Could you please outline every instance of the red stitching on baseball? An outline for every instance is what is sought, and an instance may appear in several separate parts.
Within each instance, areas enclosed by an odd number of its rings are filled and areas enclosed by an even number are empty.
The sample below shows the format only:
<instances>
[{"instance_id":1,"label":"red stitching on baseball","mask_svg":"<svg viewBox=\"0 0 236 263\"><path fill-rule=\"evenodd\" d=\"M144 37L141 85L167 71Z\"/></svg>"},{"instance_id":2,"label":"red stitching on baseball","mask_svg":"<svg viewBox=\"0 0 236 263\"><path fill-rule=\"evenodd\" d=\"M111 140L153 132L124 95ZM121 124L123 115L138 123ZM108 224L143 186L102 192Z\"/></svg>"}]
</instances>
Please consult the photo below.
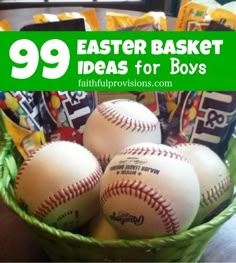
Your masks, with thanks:
<instances>
[{"instance_id":1,"label":"red stitching on baseball","mask_svg":"<svg viewBox=\"0 0 236 263\"><path fill-rule=\"evenodd\" d=\"M97 156L98 160L102 166L107 165L111 160L111 155L102 155L98 157Z\"/></svg>"},{"instance_id":2,"label":"red stitching on baseball","mask_svg":"<svg viewBox=\"0 0 236 263\"><path fill-rule=\"evenodd\" d=\"M171 146L172 148L176 148L176 149L189 146L193 146L205 148L209 149L210 148L205 145L196 143L189 143L185 142L187 143L181 143Z\"/></svg>"},{"instance_id":3,"label":"red stitching on baseball","mask_svg":"<svg viewBox=\"0 0 236 263\"><path fill-rule=\"evenodd\" d=\"M64 203L80 195L96 185L99 181L102 174L102 171L100 167L97 167L95 171L87 178L68 186L54 194L53 196L49 196L48 199L43 202L35 212L35 216L39 218L40 219L44 218L51 210ZM15 181L15 185L14 186L16 192L18 189L23 171L25 170L29 163L36 153L50 144L61 143L61 141L55 141L53 142L49 142L45 144L42 145L37 149L24 161L19 170Z\"/></svg>"},{"instance_id":4,"label":"red stitching on baseball","mask_svg":"<svg viewBox=\"0 0 236 263\"><path fill-rule=\"evenodd\" d=\"M156 119L156 122L151 122L143 121L139 120L139 121L131 119L122 115L114 109L108 105L102 104L100 104L97 108L98 112L107 120L110 121L117 126L124 128L127 130L131 130L132 132L137 131L142 133L143 132L153 131L154 130L159 129L160 125L158 119Z\"/></svg>"},{"instance_id":5,"label":"red stitching on baseball","mask_svg":"<svg viewBox=\"0 0 236 263\"><path fill-rule=\"evenodd\" d=\"M136 155L134 154L141 155L154 155L167 157L171 158L188 162L186 158L182 156L182 155L175 152L173 152L169 150L151 147L147 147L141 146L143 147L137 147L127 148L123 150L122 150L120 154L125 154Z\"/></svg>"},{"instance_id":6,"label":"red stitching on baseball","mask_svg":"<svg viewBox=\"0 0 236 263\"><path fill-rule=\"evenodd\" d=\"M133 195L139 199L147 203L161 218L164 226L168 234L176 234L180 229L180 225L176 216L173 210L170 205L164 197L153 189L148 187L147 185L143 185L141 181L135 181L123 180L110 185L104 190L104 191L100 199L101 205L103 207L108 199L114 196L125 195Z\"/></svg>"},{"instance_id":7,"label":"red stitching on baseball","mask_svg":"<svg viewBox=\"0 0 236 263\"><path fill-rule=\"evenodd\" d=\"M213 186L204 193L202 193L202 197L201 199L200 206L204 208L205 207L209 206L211 204L218 201L223 194L229 189L231 185L231 181L230 177L227 177L222 180L217 184Z\"/></svg>"},{"instance_id":8,"label":"red stitching on baseball","mask_svg":"<svg viewBox=\"0 0 236 263\"><path fill-rule=\"evenodd\" d=\"M42 220L49 213L58 206L67 202L79 196L88 191L96 185L99 181L102 174L102 171L100 167L97 167L95 171L87 178L85 178L80 181L66 187L60 190L56 193L51 196L46 200L42 203L40 205L37 209L34 215L34 216Z\"/></svg>"},{"instance_id":9,"label":"red stitching on baseball","mask_svg":"<svg viewBox=\"0 0 236 263\"><path fill-rule=\"evenodd\" d=\"M21 176L24 170L25 170L29 163L36 153L40 151L45 145L43 145L37 149L28 156L27 159L25 159L21 166L20 167L20 168L17 175L15 180L14 187L15 191L17 190L20 182Z\"/></svg>"}]
</instances>

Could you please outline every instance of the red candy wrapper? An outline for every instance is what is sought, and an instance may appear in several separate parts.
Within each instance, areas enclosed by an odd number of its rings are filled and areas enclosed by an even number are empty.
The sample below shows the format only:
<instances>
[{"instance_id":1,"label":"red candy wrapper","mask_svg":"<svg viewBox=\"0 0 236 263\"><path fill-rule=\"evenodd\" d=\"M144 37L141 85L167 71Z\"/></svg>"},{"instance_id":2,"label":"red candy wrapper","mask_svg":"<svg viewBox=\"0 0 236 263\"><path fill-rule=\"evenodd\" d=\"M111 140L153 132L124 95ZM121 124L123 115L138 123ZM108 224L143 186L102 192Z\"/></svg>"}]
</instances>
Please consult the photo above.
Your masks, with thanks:
<instances>
[{"instance_id":1,"label":"red candy wrapper","mask_svg":"<svg viewBox=\"0 0 236 263\"><path fill-rule=\"evenodd\" d=\"M91 112L91 110L87 93L82 91L48 91L46 92L37 92L35 97L38 105L41 116L42 121L43 129L45 133L47 142L48 141L63 140L76 142L77 143L82 144L82 135L84 126Z\"/></svg>"},{"instance_id":2,"label":"red candy wrapper","mask_svg":"<svg viewBox=\"0 0 236 263\"><path fill-rule=\"evenodd\" d=\"M236 122L236 92L219 92L197 91L191 91L189 92L165 92L167 106L169 113L168 135L165 143L169 145L175 145L179 143L187 142L203 144L207 146L217 153L223 159L228 146L228 142L233 132Z\"/></svg>"}]
</instances>

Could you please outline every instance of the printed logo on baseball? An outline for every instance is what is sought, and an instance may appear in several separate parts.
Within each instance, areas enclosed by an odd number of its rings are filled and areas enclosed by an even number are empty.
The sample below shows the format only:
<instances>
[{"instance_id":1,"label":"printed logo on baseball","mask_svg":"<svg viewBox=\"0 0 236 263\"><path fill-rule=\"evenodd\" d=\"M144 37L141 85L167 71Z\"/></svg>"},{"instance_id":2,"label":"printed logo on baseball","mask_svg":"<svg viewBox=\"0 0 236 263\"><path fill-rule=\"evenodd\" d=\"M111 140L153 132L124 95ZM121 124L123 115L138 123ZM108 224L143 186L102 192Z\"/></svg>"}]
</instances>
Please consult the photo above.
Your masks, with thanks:
<instances>
[{"instance_id":1,"label":"printed logo on baseball","mask_svg":"<svg viewBox=\"0 0 236 263\"><path fill-rule=\"evenodd\" d=\"M184 143L174 146L175 150L176 149L192 164L195 170L199 180L201 193L201 199L198 213L193 223L193 227L194 226L207 222L219 213L228 206L231 201L233 197L233 191L234 187L230 177L229 172L226 165L220 158L216 153L206 146L194 143Z\"/></svg>"},{"instance_id":2,"label":"printed logo on baseball","mask_svg":"<svg viewBox=\"0 0 236 263\"><path fill-rule=\"evenodd\" d=\"M141 143L123 149L119 154L115 155L107 167L101 179L100 200L104 214L107 219L117 230L122 237L137 237L141 238L163 236L177 233L188 228L193 221L199 208L200 198L200 188L197 176L191 164L176 150L166 145L149 143Z\"/></svg>"},{"instance_id":3,"label":"printed logo on baseball","mask_svg":"<svg viewBox=\"0 0 236 263\"><path fill-rule=\"evenodd\" d=\"M94 155L82 146L75 143L64 141L58 141L45 144L23 163L16 178L15 185L15 191L16 199L27 212L44 222L55 227L66 230L72 230L77 227L82 225L90 219L96 214L97 203L99 202L99 184L102 173L100 165Z\"/></svg>"},{"instance_id":4,"label":"printed logo on baseball","mask_svg":"<svg viewBox=\"0 0 236 263\"><path fill-rule=\"evenodd\" d=\"M155 114L151 112L148 108L140 103L131 100L123 99L116 100L112 100L101 103L92 113L89 117L85 125L83 139L83 145L92 152L98 159L104 168L108 164L112 157L121 150L126 147L134 144L144 142L161 143L161 130L159 121Z\"/></svg>"}]
</instances>

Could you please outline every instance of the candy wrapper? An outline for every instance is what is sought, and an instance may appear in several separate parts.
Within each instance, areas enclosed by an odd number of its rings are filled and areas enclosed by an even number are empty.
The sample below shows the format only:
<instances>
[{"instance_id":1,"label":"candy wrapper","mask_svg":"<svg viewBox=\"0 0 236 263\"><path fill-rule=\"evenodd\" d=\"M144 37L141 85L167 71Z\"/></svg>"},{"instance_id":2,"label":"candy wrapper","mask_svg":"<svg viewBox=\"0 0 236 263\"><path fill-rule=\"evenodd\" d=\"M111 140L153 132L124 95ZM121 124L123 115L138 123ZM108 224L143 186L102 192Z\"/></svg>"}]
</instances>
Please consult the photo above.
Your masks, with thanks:
<instances>
[{"instance_id":1,"label":"candy wrapper","mask_svg":"<svg viewBox=\"0 0 236 263\"><path fill-rule=\"evenodd\" d=\"M8 21L6 20L1 20L0 23L0 31L11 31L12 29Z\"/></svg>"},{"instance_id":2,"label":"candy wrapper","mask_svg":"<svg viewBox=\"0 0 236 263\"><path fill-rule=\"evenodd\" d=\"M134 91L130 92L90 92L89 95L90 100L90 104L93 109L99 104L105 101L116 99L127 99L136 101L143 104L144 105L152 111L158 118L159 119L162 131L162 140L165 140L167 133L166 134L167 128L168 112L166 106L166 100L165 96L163 92L149 92Z\"/></svg>"},{"instance_id":3,"label":"candy wrapper","mask_svg":"<svg viewBox=\"0 0 236 263\"><path fill-rule=\"evenodd\" d=\"M141 16L137 17L126 14L121 13L107 12L106 16L107 24L107 30L110 31L122 31L126 30L127 31L165 31L167 30L167 26L166 17L164 12L149 12Z\"/></svg>"},{"instance_id":4,"label":"candy wrapper","mask_svg":"<svg viewBox=\"0 0 236 263\"><path fill-rule=\"evenodd\" d=\"M199 4L204 5L210 8L219 8L223 5L219 4L216 0L182 0L181 3L181 7L186 4L190 2L196 3Z\"/></svg>"},{"instance_id":5,"label":"candy wrapper","mask_svg":"<svg viewBox=\"0 0 236 263\"><path fill-rule=\"evenodd\" d=\"M185 142L198 143L208 146L222 158L223 158L228 147L228 143L234 130L236 122L236 92L221 92L192 91L188 92L165 92L167 107L169 114L168 136L164 143L170 145L174 145Z\"/></svg>"},{"instance_id":6,"label":"candy wrapper","mask_svg":"<svg viewBox=\"0 0 236 263\"><path fill-rule=\"evenodd\" d=\"M236 14L230 11L223 8L223 6L213 5L201 4L190 1L182 5L179 12L177 19L176 26L176 31L207 31L212 22L218 23L225 26L226 28L230 28L232 30L236 30Z\"/></svg>"},{"instance_id":7,"label":"candy wrapper","mask_svg":"<svg viewBox=\"0 0 236 263\"><path fill-rule=\"evenodd\" d=\"M40 117L37 105L35 104L34 97L34 92L26 91L15 91L11 92L9 91L7 92L0 92L0 107L2 110L3 117L5 124L6 128L8 132L12 138L18 150L24 159L25 159L44 143L45 143L45 139L44 134L42 130Z\"/></svg>"},{"instance_id":8,"label":"candy wrapper","mask_svg":"<svg viewBox=\"0 0 236 263\"><path fill-rule=\"evenodd\" d=\"M55 22L56 22L60 21L58 17L56 16L58 15L52 14L45 13L41 14L37 14L33 16L33 18L34 22L38 24L39 23Z\"/></svg>"},{"instance_id":9,"label":"candy wrapper","mask_svg":"<svg viewBox=\"0 0 236 263\"><path fill-rule=\"evenodd\" d=\"M45 92L36 92L35 96L39 109L41 116L43 128L47 141L52 141L61 140L72 141L77 143L82 144L82 137L83 129L87 119L91 112L91 108L89 102L88 96L86 92L78 91L73 92L61 91L51 91Z\"/></svg>"},{"instance_id":10,"label":"candy wrapper","mask_svg":"<svg viewBox=\"0 0 236 263\"><path fill-rule=\"evenodd\" d=\"M192 2L185 3L187 4L182 5L179 11L176 23L176 31L205 31L209 24L211 20L208 11L209 10L208 6L199 4Z\"/></svg>"},{"instance_id":11,"label":"candy wrapper","mask_svg":"<svg viewBox=\"0 0 236 263\"><path fill-rule=\"evenodd\" d=\"M213 21L215 21L219 23L224 25L224 26L229 28L233 30L236 30L236 14L228 10L222 8L220 9L215 9L210 13L212 22Z\"/></svg>"},{"instance_id":12,"label":"candy wrapper","mask_svg":"<svg viewBox=\"0 0 236 263\"><path fill-rule=\"evenodd\" d=\"M80 12L65 12L57 14L58 15L45 13L41 14L37 14L33 16L34 21L36 24L41 23L54 22L70 20L82 18L84 19L85 26L85 30L88 31L96 31L100 30L100 26L99 25L97 16L96 11L95 9L90 9Z\"/></svg>"},{"instance_id":13,"label":"candy wrapper","mask_svg":"<svg viewBox=\"0 0 236 263\"><path fill-rule=\"evenodd\" d=\"M90 9L80 12L66 12L58 14L57 15L58 19L61 20L65 20L74 19L79 17L83 17L85 19L86 31L98 31L100 30L100 26L98 20L97 14L95 9Z\"/></svg>"}]
</instances>

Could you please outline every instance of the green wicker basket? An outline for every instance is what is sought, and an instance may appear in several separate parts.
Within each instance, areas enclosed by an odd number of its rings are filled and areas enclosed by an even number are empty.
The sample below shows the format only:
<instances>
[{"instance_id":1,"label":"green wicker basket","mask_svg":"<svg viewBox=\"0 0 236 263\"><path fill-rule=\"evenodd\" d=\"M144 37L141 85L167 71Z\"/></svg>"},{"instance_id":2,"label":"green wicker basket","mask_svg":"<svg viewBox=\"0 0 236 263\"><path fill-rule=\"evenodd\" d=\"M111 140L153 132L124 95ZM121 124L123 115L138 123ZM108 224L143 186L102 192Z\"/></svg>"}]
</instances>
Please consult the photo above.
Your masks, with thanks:
<instances>
[{"instance_id":1,"label":"green wicker basket","mask_svg":"<svg viewBox=\"0 0 236 263\"><path fill-rule=\"evenodd\" d=\"M101 240L80 235L56 229L45 224L30 216L23 211L14 200L12 188L11 184L17 173L18 168L21 163L21 159L15 150L13 142L6 131L0 114L1 137L0 152L0 193L5 203L23 220L35 231L40 242L45 251L49 256L52 261L66 261L101 262L105 261L148 262L198 262L210 240L224 222L226 222L236 211L236 198L224 211L209 222L186 231L174 236L170 236L162 238L158 238L139 240ZM231 142L227 156L228 161L235 161L234 154L231 154L235 144ZM232 171L235 176L234 166Z\"/></svg>"}]
</instances>

